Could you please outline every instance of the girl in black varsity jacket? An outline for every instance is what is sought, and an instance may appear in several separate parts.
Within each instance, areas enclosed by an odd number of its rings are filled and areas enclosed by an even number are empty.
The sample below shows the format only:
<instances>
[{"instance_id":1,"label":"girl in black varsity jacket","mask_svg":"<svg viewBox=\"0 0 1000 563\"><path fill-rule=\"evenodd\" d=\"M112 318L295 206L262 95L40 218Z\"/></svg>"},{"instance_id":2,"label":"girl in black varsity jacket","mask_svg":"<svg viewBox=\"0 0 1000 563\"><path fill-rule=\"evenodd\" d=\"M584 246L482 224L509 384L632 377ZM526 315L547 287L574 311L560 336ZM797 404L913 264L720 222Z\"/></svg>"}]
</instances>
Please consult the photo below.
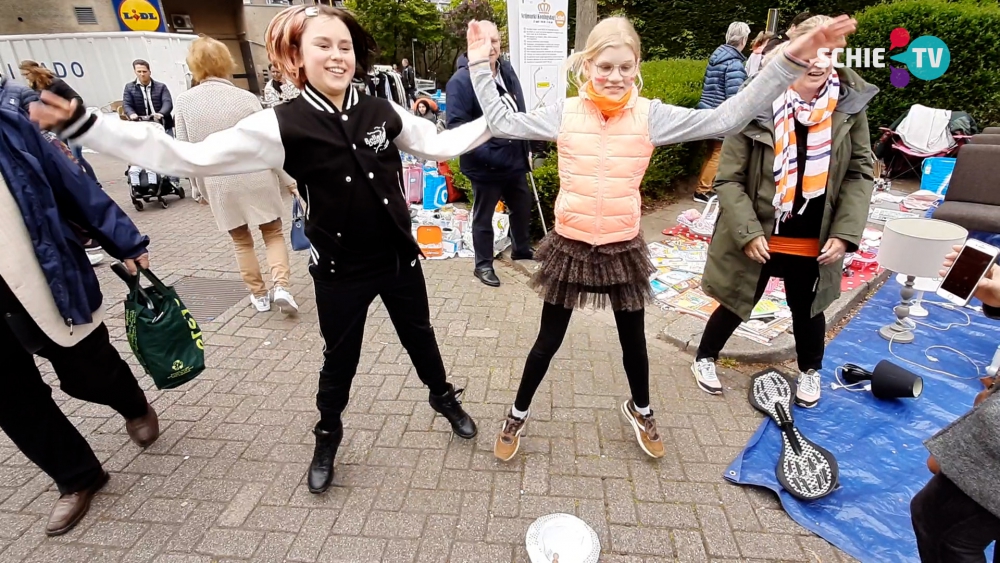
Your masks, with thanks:
<instances>
[{"instance_id":1,"label":"girl in black varsity jacket","mask_svg":"<svg viewBox=\"0 0 1000 563\"><path fill-rule=\"evenodd\" d=\"M343 434L341 417L359 361L368 306L380 296L420 379L430 388L429 405L448 419L456 435L469 439L477 434L476 424L460 405L460 391L449 383L430 321L428 299L405 196L399 149L428 160L445 161L472 149L490 138L484 118L439 134L433 124L388 101L363 95L350 87L352 78L365 75L376 43L347 12L323 5L289 7L273 19L266 34L270 59L303 93L293 101L251 115L230 129L215 133L199 143L179 142L160 131L87 112L81 106L50 94L31 111L34 121L60 131L63 139L165 174L184 177L242 174L281 167L295 179L306 202L305 232L312 243L310 269L315 285L317 311L325 348L317 398L320 420L314 430L317 445L307 479L310 492L323 493L333 479L333 462Z\"/></svg>"}]
</instances>

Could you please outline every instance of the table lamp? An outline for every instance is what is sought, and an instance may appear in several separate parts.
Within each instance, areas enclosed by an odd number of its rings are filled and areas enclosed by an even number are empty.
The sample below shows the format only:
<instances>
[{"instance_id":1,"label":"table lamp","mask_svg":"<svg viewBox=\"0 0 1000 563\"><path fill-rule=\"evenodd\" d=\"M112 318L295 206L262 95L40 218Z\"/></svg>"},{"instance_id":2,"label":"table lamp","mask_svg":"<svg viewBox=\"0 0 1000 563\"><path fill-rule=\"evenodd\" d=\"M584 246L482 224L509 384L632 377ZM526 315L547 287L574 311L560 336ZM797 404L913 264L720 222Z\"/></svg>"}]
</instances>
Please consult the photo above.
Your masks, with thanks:
<instances>
[{"instance_id":1,"label":"table lamp","mask_svg":"<svg viewBox=\"0 0 1000 563\"><path fill-rule=\"evenodd\" d=\"M886 269L906 276L906 281L900 290L901 302L894 309L897 321L880 329L879 334L887 340L899 343L911 343L914 339L914 322L908 318L915 290L914 286L916 278L934 278L938 276L946 256L955 245L963 245L969 232L960 226L940 220L921 218L898 218L886 222L878 254L878 263Z\"/></svg>"}]
</instances>

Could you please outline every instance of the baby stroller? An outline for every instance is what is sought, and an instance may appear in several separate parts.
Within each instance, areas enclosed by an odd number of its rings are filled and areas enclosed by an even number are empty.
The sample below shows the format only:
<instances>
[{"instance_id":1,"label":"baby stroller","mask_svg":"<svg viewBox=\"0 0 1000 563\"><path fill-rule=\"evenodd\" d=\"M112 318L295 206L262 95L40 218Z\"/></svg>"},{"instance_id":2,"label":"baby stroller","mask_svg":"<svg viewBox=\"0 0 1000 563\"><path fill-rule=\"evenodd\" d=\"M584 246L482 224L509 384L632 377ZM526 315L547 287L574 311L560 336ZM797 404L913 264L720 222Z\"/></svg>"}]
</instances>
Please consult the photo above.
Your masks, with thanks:
<instances>
[{"instance_id":1,"label":"baby stroller","mask_svg":"<svg viewBox=\"0 0 1000 563\"><path fill-rule=\"evenodd\" d=\"M144 204L156 199L164 210L168 207L168 203L164 200L164 196L172 195L184 200L185 196L185 190L169 177L130 164L125 173L130 189L130 198L136 210L141 212L144 208ZM163 125L147 116L141 116L138 121L163 130Z\"/></svg>"}]
</instances>

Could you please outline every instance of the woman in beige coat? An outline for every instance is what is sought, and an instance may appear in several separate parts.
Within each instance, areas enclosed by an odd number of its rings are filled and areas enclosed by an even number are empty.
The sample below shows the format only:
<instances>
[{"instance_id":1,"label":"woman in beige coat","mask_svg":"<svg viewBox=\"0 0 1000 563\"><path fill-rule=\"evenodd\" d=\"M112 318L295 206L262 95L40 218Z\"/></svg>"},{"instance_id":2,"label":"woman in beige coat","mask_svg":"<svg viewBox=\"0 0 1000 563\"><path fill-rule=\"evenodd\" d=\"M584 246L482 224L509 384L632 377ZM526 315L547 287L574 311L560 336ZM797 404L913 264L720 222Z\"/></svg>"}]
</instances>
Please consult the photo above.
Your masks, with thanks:
<instances>
[{"instance_id":1,"label":"woman in beige coat","mask_svg":"<svg viewBox=\"0 0 1000 563\"><path fill-rule=\"evenodd\" d=\"M295 181L281 170L238 175L201 178L197 181L205 193L219 228L230 234L233 240L240 272L251 293L250 301L259 312L270 310L272 301L283 313L297 313L297 305L289 290L289 257L282 230L281 215L284 208L278 181L296 195ZM235 65L227 47L219 41L206 37L201 37L192 43L187 59L196 86L179 95L176 100L174 113L177 138L182 141L197 142L218 131L230 128L247 116L263 110L260 101L252 94L235 86L227 80ZM250 226L259 225L274 286L271 292L267 290L256 254Z\"/></svg>"}]
</instances>

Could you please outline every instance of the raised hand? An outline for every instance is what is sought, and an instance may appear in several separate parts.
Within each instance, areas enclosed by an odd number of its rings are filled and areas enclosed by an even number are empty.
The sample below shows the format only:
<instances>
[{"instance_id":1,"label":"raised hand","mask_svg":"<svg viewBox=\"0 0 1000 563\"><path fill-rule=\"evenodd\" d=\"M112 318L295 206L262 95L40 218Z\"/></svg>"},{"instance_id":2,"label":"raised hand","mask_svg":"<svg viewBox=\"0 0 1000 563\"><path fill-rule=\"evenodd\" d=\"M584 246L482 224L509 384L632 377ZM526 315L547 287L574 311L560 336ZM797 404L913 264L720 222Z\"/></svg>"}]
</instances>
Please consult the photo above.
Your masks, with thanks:
<instances>
[{"instance_id":1,"label":"raised hand","mask_svg":"<svg viewBox=\"0 0 1000 563\"><path fill-rule=\"evenodd\" d=\"M468 23L467 40L467 55L470 63L486 59L490 57L491 43L489 35L481 22L473 20Z\"/></svg>"},{"instance_id":2,"label":"raised hand","mask_svg":"<svg viewBox=\"0 0 1000 563\"><path fill-rule=\"evenodd\" d=\"M831 50L846 46L846 36L855 32L857 25L856 20L845 14L834 19L827 24L791 41L786 49L786 53L802 61L809 61L817 57L819 50L825 48Z\"/></svg>"},{"instance_id":3,"label":"raised hand","mask_svg":"<svg viewBox=\"0 0 1000 563\"><path fill-rule=\"evenodd\" d=\"M40 95L41 102L32 102L29 107L30 119L45 130L58 131L68 123L73 116L78 104L77 100L67 100L49 91L42 91Z\"/></svg>"}]
</instances>

